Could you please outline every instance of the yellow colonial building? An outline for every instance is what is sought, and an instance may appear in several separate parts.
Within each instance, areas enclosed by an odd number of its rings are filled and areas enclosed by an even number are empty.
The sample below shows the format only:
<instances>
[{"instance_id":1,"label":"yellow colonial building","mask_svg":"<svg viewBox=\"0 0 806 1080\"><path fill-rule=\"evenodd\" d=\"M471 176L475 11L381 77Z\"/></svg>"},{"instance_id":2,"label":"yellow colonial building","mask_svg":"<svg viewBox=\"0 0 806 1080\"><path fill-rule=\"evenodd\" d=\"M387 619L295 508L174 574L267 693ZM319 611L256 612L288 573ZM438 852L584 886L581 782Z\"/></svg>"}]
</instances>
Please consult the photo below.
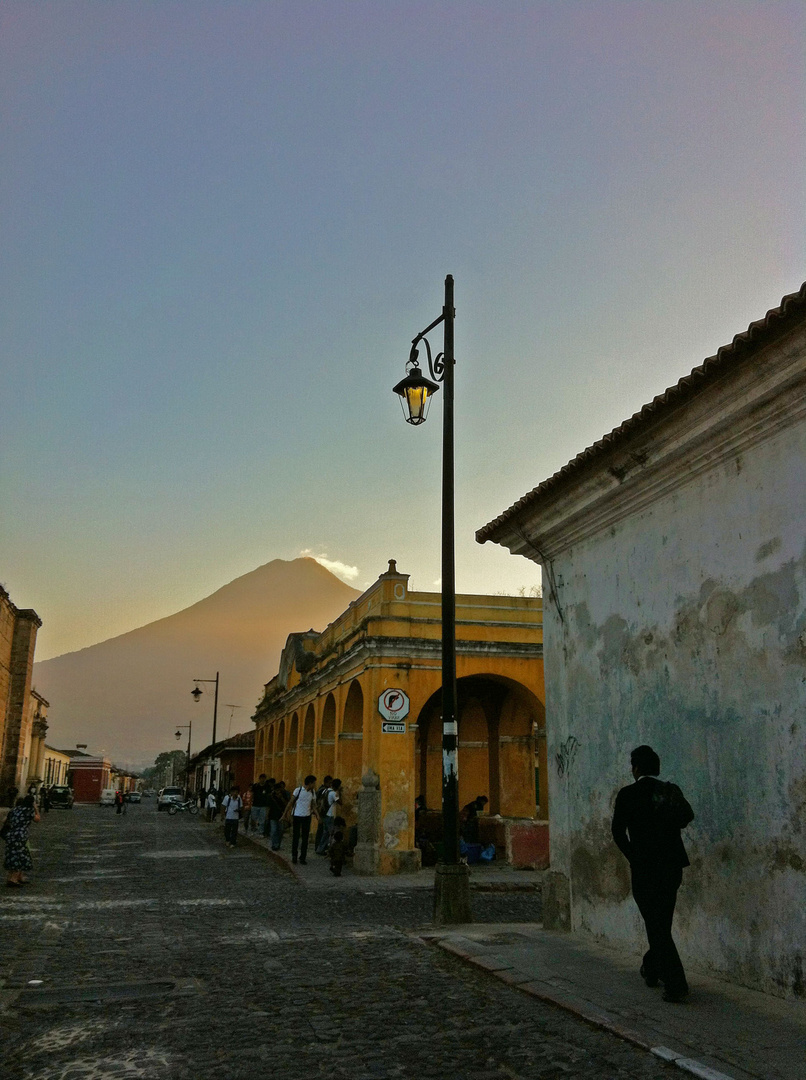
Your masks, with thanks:
<instances>
[{"instance_id":1,"label":"yellow colonial building","mask_svg":"<svg viewBox=\"0 0 806 1080\"><path fill-rule=\"evenodd\" d=\"M415 842L414 801L422 793L429 807L441 806L442 764L440 707L441 689L441 595L409 591L408 579L390 560L389 569L322 633L311 631L290 635L282 654L279 673L268 683L256 713L255 771L295 786L308 774L341 778L343 812L349 826L358 820L360 853L355 867L369 873L415 869L421 862ZM541 599L525 597L457 595L456 614L459 764L458 771L460 806L483 794L489 798L487 829L510 860L524 865L523 846L534 847L535 826L547 859L547 790ZM377 814L365 812L375 799Z\"/></svg>"}]
</instances>

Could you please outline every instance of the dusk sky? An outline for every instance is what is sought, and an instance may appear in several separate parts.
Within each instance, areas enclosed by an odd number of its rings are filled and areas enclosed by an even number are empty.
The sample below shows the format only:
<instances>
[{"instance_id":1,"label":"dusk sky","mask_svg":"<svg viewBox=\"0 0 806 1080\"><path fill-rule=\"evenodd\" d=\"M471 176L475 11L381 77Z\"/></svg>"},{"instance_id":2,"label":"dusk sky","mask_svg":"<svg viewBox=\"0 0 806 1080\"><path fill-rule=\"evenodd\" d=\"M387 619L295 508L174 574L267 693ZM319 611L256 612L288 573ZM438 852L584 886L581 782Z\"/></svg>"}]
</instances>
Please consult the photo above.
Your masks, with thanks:
<instances>
[{"instance_id":1,"label":"dusk sky","mask_svg":"<svg viewBox=\"0 0 806 1080\"><path fill-rule=\"evenodd\" d=\"M270 559L319 555L354 587L365 588L395 558L415 589L439 588L441 395L423 428L406 426L391 388L403 375L410 339L441 313L445 274L456 277L457 584L460 591L510 592L540 580L535 564L474 540L476 530L800 287L804 274L804 132L806 8L801 1L455 2L205 2L201 0L0 0L0 366L2 370L0 578L18 607L34 607L42 619L37 660L80 648L179 610Z\"/></svg>"}]
</instances>

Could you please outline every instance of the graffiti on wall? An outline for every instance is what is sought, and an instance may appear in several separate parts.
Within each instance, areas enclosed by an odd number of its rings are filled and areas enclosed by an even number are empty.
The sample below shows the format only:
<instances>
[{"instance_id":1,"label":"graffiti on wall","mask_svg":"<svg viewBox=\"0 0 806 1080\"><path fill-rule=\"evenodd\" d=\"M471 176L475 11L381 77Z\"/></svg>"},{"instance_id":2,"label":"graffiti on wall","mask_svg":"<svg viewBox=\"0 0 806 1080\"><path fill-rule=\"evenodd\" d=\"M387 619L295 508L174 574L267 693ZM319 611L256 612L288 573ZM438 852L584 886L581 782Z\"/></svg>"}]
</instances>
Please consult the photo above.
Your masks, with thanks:
<instances>
[{"instance_id":1,"label":"graffiti on wall","mask_svg":"<svg viewBox=\"0 0 806 1080\"><path fill-rule=\"evenodd\" d=\"M578 739L574 736L569 736L567 740L561 744L560 749L556 756L558 776L561 777L569 772L578 751L580 743Z\"/></svg>"}]
</instances>

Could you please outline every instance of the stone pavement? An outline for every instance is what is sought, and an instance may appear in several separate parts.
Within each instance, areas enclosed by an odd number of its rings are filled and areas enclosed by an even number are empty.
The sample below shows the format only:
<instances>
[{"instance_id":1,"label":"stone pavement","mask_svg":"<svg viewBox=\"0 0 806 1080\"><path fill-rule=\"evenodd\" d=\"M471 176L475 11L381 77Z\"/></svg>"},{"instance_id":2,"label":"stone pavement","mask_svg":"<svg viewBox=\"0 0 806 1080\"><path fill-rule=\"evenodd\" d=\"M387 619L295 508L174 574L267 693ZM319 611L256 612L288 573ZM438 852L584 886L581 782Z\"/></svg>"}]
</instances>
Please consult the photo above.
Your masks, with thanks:
<instances>
[{"instance_id":1,"label":"stone pavement","mask_svg":"<svg viewBox=\"0 0 806 1080\"><path fill-rule=\"evenodd\" d=\"M688 1003L675 1006L661 1001L662 988L648 990L637 972L641 956L628 956L581 936L546 931L533 924L470 926L436 930L423 935L446 951L542 1001L552 1003L598 1027L611 1032L705 1080L803 1080L806 1075L806 1003L786 1001L688 971L691 994Z\"/></svg>"},{"instance_id":2,"label":"stone pavement","mask_svg":"<svg viewBox=\"0 0 806 1080\"><path fill-rule=\"evenodd\" d=\"M251 843L225 849L220 829L184 814L169 818L145 801L122 817L93 805L52 812L32 830L35 870L32 885L0 893L0 1077L4 1080L226 1080L248 1076L342 1080L661 1080L681 1074L672 1066L610 1034L533 999L424 941L431 928L429 890L397 883L379 890L360 881L339 889L302 887ZM533 918L535 892L474 893L474 915L481 923L528 922Z\"/></svg>"},{"instance_id":3,"label":"stone pavement","mask_svg":"<svg viewBox=\"0 0 806 1080\"><path fill-rule=\"evenodd\" d=\"M474 926L426 931L423 938L535 998L557 1006L652 1053L691 1074L712 1080L806 1080L806 1003L782 1000L689 971L691 994L688 1004L674 1006L661 1001L662 989L647 990L637 972L641 956L626 956L585 936L546 932L538 925L541 874L492 865L470 867L473 894L484 891L537 892L529 923ZM286 871L310 888L391 890L406 880L406 887L433 889L433 870L416 875L370 879L357 877L346 867L342 878L334 880L323 857L310 856L305 867L291 865L289 852L272 853ZM250 840L266 848L265 841L250 834Z\"/></svg>"}]
</instances>

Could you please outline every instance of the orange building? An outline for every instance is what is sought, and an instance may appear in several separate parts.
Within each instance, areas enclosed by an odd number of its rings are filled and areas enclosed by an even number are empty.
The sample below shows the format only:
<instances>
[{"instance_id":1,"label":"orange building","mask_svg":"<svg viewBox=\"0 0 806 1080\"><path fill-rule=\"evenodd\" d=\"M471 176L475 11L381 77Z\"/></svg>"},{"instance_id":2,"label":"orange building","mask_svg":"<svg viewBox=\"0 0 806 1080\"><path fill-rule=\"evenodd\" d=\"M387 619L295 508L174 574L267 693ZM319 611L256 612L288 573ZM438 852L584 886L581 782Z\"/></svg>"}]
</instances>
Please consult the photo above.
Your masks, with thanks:
<instances>
[{"instance_id":1,"label":"orange building","mask_svg":"<svg viewBox=\"0 0 806 1080\"><path fill-rule=\"evenodd\" d=\"M255 770L296 785L308 774L337 776L342 780L343 812L349 825L358 819L358 795L363 790L380 789L380 811L377 824L362 838L377 849L365 872L389 873L419 867L421 855L414 842L414 799L422 793L430 807L440 807L442 774L440 706L441 690L441 599L439 594L410 592L406 576L390 561L388 570L321 634L311 631L289 635L278 673L268 684L253 719L256 723ZM458 771L460 806L482 794L490 798L482 833L519 865L545 865L548 857L548 823L541 599L523 597L458 595L456 603L459 764Z\"/></svg>"}]
</instances>

